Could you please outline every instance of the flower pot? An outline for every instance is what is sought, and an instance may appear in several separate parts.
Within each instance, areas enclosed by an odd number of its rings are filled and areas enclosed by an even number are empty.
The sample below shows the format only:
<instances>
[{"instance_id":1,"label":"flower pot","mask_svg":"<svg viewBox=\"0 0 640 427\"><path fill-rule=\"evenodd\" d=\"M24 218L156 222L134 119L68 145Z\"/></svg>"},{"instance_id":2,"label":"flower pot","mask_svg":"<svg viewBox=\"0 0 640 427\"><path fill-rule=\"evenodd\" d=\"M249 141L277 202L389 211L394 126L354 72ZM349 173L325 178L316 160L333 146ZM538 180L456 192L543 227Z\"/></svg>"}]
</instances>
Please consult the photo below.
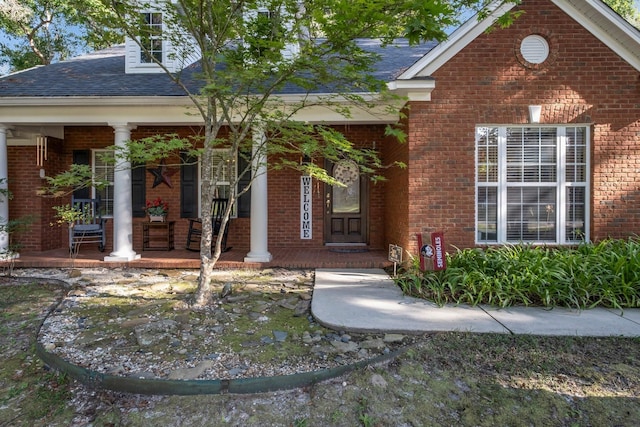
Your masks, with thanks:
<instances>
[{"instance_id":1,"label":"flower pot","mask_svg":"<svg viewBox=\"0 0 640 427\"><path fill-rule=\"evenodd\" d=\"M164 222L165 220L165 215L149 215L149 221L152 222Z\"/></svg>"}]
</instances>

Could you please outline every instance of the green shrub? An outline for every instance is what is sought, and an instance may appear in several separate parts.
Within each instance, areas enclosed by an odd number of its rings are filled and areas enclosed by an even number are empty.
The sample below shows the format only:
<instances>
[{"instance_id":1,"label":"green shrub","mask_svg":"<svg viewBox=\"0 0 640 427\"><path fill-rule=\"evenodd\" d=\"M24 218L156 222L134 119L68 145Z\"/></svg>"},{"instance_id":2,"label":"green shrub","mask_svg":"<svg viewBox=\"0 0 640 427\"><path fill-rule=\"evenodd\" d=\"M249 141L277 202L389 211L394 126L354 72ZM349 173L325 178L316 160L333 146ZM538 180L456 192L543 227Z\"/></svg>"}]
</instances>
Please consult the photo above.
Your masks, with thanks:
<instances>
[{"instance_id":1,"label":"green shrub","mask_svg":"<svg viewBox=\"0 0 640 427\"><path fill-rule=\"evenodd\" d=\"M439 272L420 272L417 259L412 262L411 267L397 277L396 281L405 294L431 300L440 305L454 303L475 305L486 304L503 307L517 305L555 306L579 308L591 308L597 306L620 308L640 307L640 240L634 237L627 240L606 240L596 244L586 243L574 248L553 248L541 246L519 245L458 250L454 255L447 255L447 269Z\"/></svg>"}]
</instances>

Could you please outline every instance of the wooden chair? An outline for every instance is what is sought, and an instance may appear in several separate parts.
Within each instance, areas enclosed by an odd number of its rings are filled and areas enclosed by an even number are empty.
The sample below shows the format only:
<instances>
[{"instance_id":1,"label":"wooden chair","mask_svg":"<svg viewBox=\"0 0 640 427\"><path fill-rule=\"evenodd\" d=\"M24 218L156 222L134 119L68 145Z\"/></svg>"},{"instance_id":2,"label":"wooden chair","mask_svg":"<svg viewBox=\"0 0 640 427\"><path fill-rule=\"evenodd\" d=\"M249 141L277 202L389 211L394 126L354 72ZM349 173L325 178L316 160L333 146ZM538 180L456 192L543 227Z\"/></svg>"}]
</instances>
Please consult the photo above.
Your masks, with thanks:
<instances>
[{"instance_id":1,"label":"wooden chair","mask_svg":"<svg viewBox=\"0 0 640 427\"><path fill-rule=\"evenodd\" d=\"M80 217L69 227L69 247L71 252L74 253L79 249L79 244L90 243L97 243L100 252L104 252L106 244L106 219L103 219L100 209L100 199L86 199L73 197L71 206L76 210L81 213Z\"/></svg>"},{"instance_id":2,"label":"wooden chair","mask_svg":"<svg viewBox=\"0 0 640 427\"><path fill-rule=\"evenodd\" d=\"M213 231L212 242L212 246L215 245L216 238L220 233L223 218L227 207L228 201L227 199L218 198L213 200L213 208L212 225ZM189 219L189 228L187 236L186 249L193 251L199 251L202 232L202 222L200 218ZM226 245L229 226L228 222L223 234L222 243L222 252L228 252L231 248Z\"/></svg>"}]
</instances>

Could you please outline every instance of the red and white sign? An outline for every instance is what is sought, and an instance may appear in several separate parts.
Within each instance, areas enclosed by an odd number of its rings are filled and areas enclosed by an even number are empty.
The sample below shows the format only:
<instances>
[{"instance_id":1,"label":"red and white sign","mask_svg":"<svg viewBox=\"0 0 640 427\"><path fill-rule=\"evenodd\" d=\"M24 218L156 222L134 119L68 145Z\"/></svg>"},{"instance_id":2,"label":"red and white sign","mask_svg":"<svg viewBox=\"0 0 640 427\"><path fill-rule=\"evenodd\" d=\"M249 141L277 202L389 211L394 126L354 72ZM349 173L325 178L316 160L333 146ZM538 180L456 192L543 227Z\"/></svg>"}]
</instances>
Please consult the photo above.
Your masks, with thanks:
<instances>
[{"instance_id":1,"label":"red and white sign","mask_svg":"<svg viewBox=\"0 0 640 427\"><path fill-rule=\"evenodd\" d=\"M444 235L444 232L434 232L430 234L430 241L427 243L424 242L422 233L417 235L419 255L420 257L420 268L423 270L431 270L438 271L446 269L446 259Z\"/></svg>"}]
</instances>

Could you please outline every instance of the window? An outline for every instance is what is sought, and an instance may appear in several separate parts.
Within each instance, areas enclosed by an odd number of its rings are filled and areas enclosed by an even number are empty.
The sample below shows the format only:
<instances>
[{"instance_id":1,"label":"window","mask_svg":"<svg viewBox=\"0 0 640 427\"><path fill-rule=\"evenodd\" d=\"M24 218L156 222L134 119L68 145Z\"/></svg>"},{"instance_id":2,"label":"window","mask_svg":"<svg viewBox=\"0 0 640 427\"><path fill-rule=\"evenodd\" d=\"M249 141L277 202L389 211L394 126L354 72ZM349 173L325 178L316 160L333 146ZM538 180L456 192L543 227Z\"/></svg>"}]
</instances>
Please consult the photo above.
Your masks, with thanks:
<instances>
[{"instance_id":1,"label":"window","mask_svg":"<svg viewBox=\"0 0 640 427\"><path fill-rule=\"evenodd\" d=\"M113 216L114 174L114 154L112 150L98 149L92 151L92 171L95 182L107 182L106 186L92 187L92 198L100 198L101 202L100 206L103 216Z\"/></svg>"},{"instance_id":2,"label":"window","mask_svg":"<svg viewBox=\"0 0 640 427\"><path fill-rule=\"evenodd\" d=\"M237 164L231 156L231 151L222 149L214 150L212 174L216 182L216 192L214 196L216 198L229 198L231 185L236 181L237 171ZM236 216L237 203L233 205L232 217ZM201 169L201 178L203 173ZM200 196L198 200L202 200Z\"/></svg>"},{"instance_id":3,"label":"window","mask_svg":"<svg viewBox=\"0 0 640 427\"><path fill-rule=\"evenodd\" d=\"M477 127L476 132L476 237L477 243L516 243L520 242L560 244L573 244L588 239L588 166L587 161L588 155L589 135L587 127L514 126L510 127Z\"/></svg>"},{"instance_id":4,"label":"window","mask_svg":"<svg viewBox=\"0 0 640 427\"><path fill-rule=\"evenodd\" d=\"M163 50L162 31L163 27L162 20L162 14L155 12L149 12L147 13L142 13L141 43L142 47L140 55L140 62L144 64L154 63L154 59L162 64L163 60Z\"/></svg>"}]
</instances>

